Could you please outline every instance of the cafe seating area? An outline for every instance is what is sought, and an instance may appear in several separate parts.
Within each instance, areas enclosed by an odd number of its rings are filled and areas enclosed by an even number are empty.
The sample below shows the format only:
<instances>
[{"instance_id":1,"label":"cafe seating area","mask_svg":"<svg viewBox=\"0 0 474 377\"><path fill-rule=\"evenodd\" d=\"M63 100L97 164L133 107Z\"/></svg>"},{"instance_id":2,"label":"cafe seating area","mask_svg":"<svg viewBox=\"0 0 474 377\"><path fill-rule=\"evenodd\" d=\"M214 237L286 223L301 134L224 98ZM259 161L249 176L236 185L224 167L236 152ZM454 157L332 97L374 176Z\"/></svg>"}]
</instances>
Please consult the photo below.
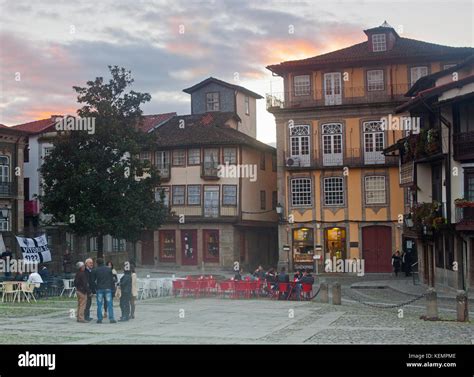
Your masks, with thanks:
<instances>
[{"instance_id":1,"label":"cafe seating area","mask_svg":"<svg viewBox=\"0 0 474 377\"><path fill-rule=\"evenodd\" d=\"M244 299L261 298L274 299L295 300L299 299L304 300L309 300L312 295L312 284L302 284L302 288L300 293L300 297L297 297L297 292L295 288L297 283L275 283L264 280L251 280L250 278L242 280L218 280L211 276L202 276L198 277L188 276L189 277L176 279L172 282L173 294L176 297L191 297L195 298L214 297L236 299Z\"/></svg>"}]
</instances>

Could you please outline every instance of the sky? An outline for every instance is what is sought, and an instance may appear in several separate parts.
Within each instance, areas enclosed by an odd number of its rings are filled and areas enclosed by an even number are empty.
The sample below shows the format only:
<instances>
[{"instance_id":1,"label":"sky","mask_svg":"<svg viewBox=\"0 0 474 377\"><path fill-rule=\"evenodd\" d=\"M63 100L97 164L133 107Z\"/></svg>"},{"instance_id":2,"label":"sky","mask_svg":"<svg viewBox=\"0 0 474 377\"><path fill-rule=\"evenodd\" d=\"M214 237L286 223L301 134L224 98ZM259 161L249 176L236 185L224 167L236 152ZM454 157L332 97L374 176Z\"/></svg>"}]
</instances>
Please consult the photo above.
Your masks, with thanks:
<instances>
[{"instance_id":1,"label":"sky","mask_svg":"<svg viewBox=\"0 0 474 377\"><path fill-rule=\"evenodd\" d=\"M282 61L307 58L365 41L364 29L381 25L385 20L396 29L401 36L445 45L472 47L474 37L473 0L354 1L350 0L316 1L221 0L209 1L179 0L146 1L134 0L104 0L48 1L0 0L0 123L8 126L50 117L54 114L74 114L78 106L72 86L84 86L87 81L99 76L109 78L107 65L118 65L131 70L134 79L133 90L150 93L153 99L142 107L145 114L172 112L190 114L190 96L181 91L211 76L246 87L262 95L283 91L281 78L273 76L265 67ZM257 108L257 139L267 143L275 142L275 125L273 116L265 111L265 99L260 99Z\"/></svg>"}]
</instances>

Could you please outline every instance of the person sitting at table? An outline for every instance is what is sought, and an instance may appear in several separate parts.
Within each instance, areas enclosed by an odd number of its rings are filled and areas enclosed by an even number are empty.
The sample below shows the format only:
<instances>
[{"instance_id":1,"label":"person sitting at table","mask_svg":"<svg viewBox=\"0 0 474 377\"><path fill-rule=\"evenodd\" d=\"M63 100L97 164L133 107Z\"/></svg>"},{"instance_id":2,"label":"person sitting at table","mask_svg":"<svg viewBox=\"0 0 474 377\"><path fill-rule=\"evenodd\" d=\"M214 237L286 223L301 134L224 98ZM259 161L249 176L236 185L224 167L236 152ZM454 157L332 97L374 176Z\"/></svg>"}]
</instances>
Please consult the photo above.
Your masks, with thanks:
<instances>
[{"instance_id":1,"label":"person sitting at table","mask_svg":"<svg viewBox=\"0 0 474 377\"><path fill-rule=\"evenodd\" d=\"M239 271L236 271L236 275L235 273L233 280L236 281L241 281L242 279L243 271L242 267Z\"/></svg>"},{"instance_id":2,"label":"person sitting at table","mask_svg":"<svg viewBox=\"0 0 474 377\"><path fill-rule=\"evenodd\" d=\"M302 270L297 270L295 274L294 275L293 280L294 282L298 282L303 276L303 274Z\"/></svg>"},{"instance_id":3,"label":"person sitting at table","mask_svg":"<svg viewBox=\"0 0 474 377\"><path fill-rule=\"evenodd\" d=\"M254 277L258 279L263 280L265 279L265 275L266 275L264 270L262 266L260 264L257 269L255 271L253 275Z\"/></svg>"},{"instance_id":4,"label":"person sitting at table","mask_svg":"<svg viewBox=\"0 0 474 377\"><path fill-rule=\"evenodd\" d=\"M44 281L41 275L37 272L32 272L29 276L27 280L28 283L34 284L36 288L39 288L42 283L44 283Z\"/></svg>"},{"instance_id":5,"label":"person sitting at table","mask_svg":"<svg viewBox=\"0 0 474 377\"><path fill-rule=\"evenodd\" d=\"M295 284L295 289L296 295L298 300L300 300L301 292L303 283L304 284L308 284L312 286L314 283L314 278L311 274L309 269L306 269L303 273L303 275L296 285Z\"/></svg>"},{"instance_id":6,"label":"person sitting at table","mask_svg":"<svg viewBox=\"0 0 474 377\"><path fill-rule=\"evenodd\" d=\"M286 268L284 267L282 267L277 277L277 282L280 283L289 283L290 281L289 276L286 272ZM282 295L284 299L286 299L288 298L289 290Z\"/></svg>"}]
</instances>

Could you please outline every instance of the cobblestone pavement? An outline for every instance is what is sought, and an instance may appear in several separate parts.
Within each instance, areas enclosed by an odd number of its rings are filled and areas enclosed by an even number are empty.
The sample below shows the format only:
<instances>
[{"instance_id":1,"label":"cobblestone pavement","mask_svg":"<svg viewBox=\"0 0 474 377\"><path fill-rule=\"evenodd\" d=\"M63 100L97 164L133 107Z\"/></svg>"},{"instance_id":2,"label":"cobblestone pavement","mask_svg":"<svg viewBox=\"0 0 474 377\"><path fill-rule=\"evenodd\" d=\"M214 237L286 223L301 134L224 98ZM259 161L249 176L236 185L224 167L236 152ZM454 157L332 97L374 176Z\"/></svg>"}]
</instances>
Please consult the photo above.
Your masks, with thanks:
<instances>
[{"instance_id":1,"label":"cobblestone pavement","mask_svg":"<svg viewBox=\"0 0 474 377\"><path fill-rule=\"evenodd\" d=\"M323 304L317 301L307 302L279 301L264 299L238 300L211 298L167 298L151 299L138 302L136 319L124 323L110 324L105 319L103 324L90 323L80 324L70 317L69 309L75 308L75 302L60 306L47 313L35 312L34 303L30 306L32 314L22 317L3 319L1 343L8 343L121 344L147 344L151 343L166 344L263 344L267 343L304 344L472 344L474 340L474 324L451 322L455 315L448 307L439 311L444 321L433 322L420 320L419 316L424 313L424 299L403 308L403 318L399 318L400 312L396 309L379 309L368 307L347 298L343 287L343 298L342 305ZM406 300L406 296L397 296L392 292L381 290L385 292L362 292L367 301L387 302L388 297L394 302ZM115 305L116 317L120 316L120 309Z\"/></svg>"}]
</instances>

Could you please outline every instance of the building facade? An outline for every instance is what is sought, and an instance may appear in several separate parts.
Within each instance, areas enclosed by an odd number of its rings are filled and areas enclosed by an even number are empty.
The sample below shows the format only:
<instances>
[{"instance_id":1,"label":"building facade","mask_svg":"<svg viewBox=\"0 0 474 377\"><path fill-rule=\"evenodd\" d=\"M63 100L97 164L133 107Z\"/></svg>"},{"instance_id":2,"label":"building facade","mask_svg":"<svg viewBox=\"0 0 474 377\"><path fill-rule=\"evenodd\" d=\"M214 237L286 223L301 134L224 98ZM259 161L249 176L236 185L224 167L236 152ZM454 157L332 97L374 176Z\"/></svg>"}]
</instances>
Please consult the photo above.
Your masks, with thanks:
<instances>
[{"instance_id":1,"label":"building facade","mask_svg":"<svg viewBox=\"0 0 474 377\"><path fill-rule=\"evenodd\" d=\"M267 108L275 117L277 134L278 188L278 200L281 210L279 230L279 262L292 268L313 267L323 271L325 260L361 258L365 260L365 272L391 272L391 254L402 247L402 225L397 221L404 212L404 195L398 183L398 158L383 155L384 148L404 136L400 127L391 127L391 116L397 106L408 100L403 94L420 78L459 62L469 54L471 49L442 46L401 37L385 22L382 26L365 30L366 41L340 50L302 60L290 61L266 67L284 80L284 92L267 94Z\"/></svg>"},{"instance_id":2,"label":"building facade","mask_svg":"<svg viewBox=\"0 0 474 377\"><path fill-rule=\"evenodd\" d=\"M174 117L152 131L156 134L155 150L142 152L141 158L148 160L160 170L161 185L156 194L158 200L162 200L169 209L168 221L158 230L145 232L140 247L140 264L148 265L210 270L220 268L233 268L236 261L246 269L254 269L260 264L267 267L277 265L276 168L276 153L275 149L255 139L256 131L256 101L260 96L244 88L210 78L184 91L191 94L192 114Z\"/></svg>"},{"instance_id":3,"label":"building facade","mask_svg":"<svg viewBox=\"0 0 474 377\"><path fill-rule=\"evenodd\" d=\"M0 230L3 241L5 247L10 249L17 257L21 257L15 236L23 233L24 224L23 219L24 208L23 191L23 176L24 172L23 163L23 156L25 145L25 133L12 129L0 124Z\"/></svg>"},{"instance_id":4,"label":"building facade","mask_svg":"<svg viewBox=\"0 0 474 377\"><path fill-rule=\"evenodd\" d=\"M387 153L396 152L400 158L400 185L406 190L408 201L405 212L404 232L407 245L418 250L418 269L422 281L429 286L448 286L458 289L471 290L474 286L474 150L472 144L474 136L474 54L458 65L423 78L406 94L411 100L398 108L397 112L410 111L411 117L420 119L421 127L420 133L412 133L388 148Z\"/></svg>"}]
</instances>

